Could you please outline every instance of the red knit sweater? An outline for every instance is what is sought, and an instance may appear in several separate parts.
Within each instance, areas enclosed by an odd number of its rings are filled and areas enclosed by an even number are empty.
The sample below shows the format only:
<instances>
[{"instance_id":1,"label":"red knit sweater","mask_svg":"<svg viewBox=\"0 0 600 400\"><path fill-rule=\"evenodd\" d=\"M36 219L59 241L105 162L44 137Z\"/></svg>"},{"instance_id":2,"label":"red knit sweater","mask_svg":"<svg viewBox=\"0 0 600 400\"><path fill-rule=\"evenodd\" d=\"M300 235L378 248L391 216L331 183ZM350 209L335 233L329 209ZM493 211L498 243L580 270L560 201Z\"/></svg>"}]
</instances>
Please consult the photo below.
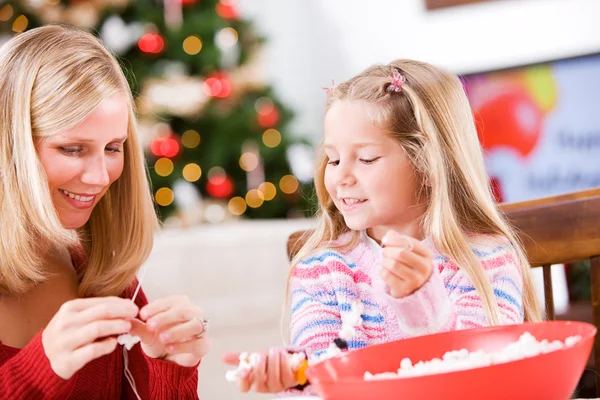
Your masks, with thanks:
<instances>
[{"instance_id":1,"label":"red knit sweater","mask_svg":"<svg viewBox=\"0 0 600 400\"><path fill-rule=\"evenodd\" d=\"M121 345L112 353L90 362L68 380L64 380L55 374L44 351L41 340L41 331L21 350L0 344L0 399L29 400L45 399L94 400L116 399L137 400L135 395L124 375L123 358L123 349ZM197 389L198 377L198 367L183 367L171 362L150 358L143 353L141 347L138 343L129 352L129 369L133 375L138 393L143 400L190 399L198 399ZM140 308L149 302L141 289L135 302ZM124 292L122 297L131 298L137 284L137 280Z\"/></svg>"}]
</instances>

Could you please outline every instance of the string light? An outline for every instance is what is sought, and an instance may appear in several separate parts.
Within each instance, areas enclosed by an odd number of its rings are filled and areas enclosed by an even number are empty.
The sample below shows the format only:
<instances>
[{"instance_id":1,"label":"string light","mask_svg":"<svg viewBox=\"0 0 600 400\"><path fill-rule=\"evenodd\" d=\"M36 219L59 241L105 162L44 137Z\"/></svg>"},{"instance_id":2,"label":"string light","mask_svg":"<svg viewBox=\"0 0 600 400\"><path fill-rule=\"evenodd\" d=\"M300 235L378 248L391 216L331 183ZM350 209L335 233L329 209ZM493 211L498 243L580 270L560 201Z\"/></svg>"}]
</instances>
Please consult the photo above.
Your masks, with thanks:
<instances>
[{"instance_id":1,"label":"string light","mask_svg":"<svg viewBox=\"0 0 600 400\"><path fill-rule=\"evenodd\" d=\"M165 43L163 38L159 34L153 33L146 33L140 38L138 42L138 46L140 50L146 53L155 54L159 54L164 49Z\"/></svg>"},{"instance_id":2,"label":"string light","mask_svg":"<svg viewBox=\"0 0 600 400\"><path fill-rule=\"evenodd\" d=\"M229 78L226 74L222 73L217 73L212 76L206 79L203 86L204 91L207 96L213 97L224 98L230 95L232 91L232 87L231 82Z\"/></svg>"},{"instance_id":3,"label":"string light","mask_svg":"<svg viewBox=\"0 0 600 400\"><path fill-rule=\"evenodd\" d=\"M263 127L268 128L275 126L279 120L279 112L275 106L272 100L266 97L260 97L255 103L255 109L257 112L257 121L259 125Z\"/></svg>"},{"instance_id":4,"label":"string light","mask_svg":"<svg viewBox=\"0 0 600 400\"><path fill-rule=\"evenodd\" d=\"M25 15L21 15L15 19L12 26L12 30L17 33L21 33L25 31L26 30L29 23L28 19Z\"/></svg>"},{"instance_id":5,"label":"string light","mask_svg":"<svg viewBox=\"0 0 600 400\"><path fill-rule=\"evenodd\" d=\"M247 153L242 154L239 160L239 164L241 168L245 171L249 172L254 170L258 167L259 161L258 157L255 153L249 152L245 152Z\"/></svg>"},{"instance_id":6,"label":"string light","mask_svg":"<svg viewBox=\"0 0 600 400\"><path fill-rule=\"evenodd\" d=\"M201 138L198 132L194 130L188 130L183 133L181 140L184 147L189 148L191 149L196 147L200 144L201 140Z\"/></svg>"},{"instance_id":7,"label":"string light","mask_svg":"<svg viewBox=\"0 0 600 400\"><path fill-rule=\"evenodd\" d=\"M183 42L183 48L186 53L190 55L195 55L199 53L202 49L203 45L201 40L198 36L194 35L189 35Z\"/></svg>"},{"instance_id":8,"label":"string light","mask_svg":"<svg viewBox=\"0 0 600 400\"><path fill-rule=\"evenodd\" d=\"M0 9L0 21L8 21L12 16L14 11L12 6L7 4L1 8Z\"/></svg>"},{"instance_id":9,"label":"string light","mask_svg":"<svg viewBox=\"0 0 600 400\"><path fill-rule=\"evenodd\" d=\"M283 193L290 194L294 193L298 188L299 186L298 180L292 175L284 175L280 180L279 185L280 189Z\"/></svg>"},{"instance_id":10,"label":"string light","mask_svg":"<svg viewBox=\"0 0 600 400\"><path fill-rule=\"evenodd\" d=\"M247 193L245 197L245 200L249 207L253 208L257 208L261 206L264 202L262 195L257 189L252 189L247 192Z\"/></svg>"},{"instance_id":11,"label":"string light","mask_svg":"<svg viewBox=\"0 0 600 400\"><path fill-rule=\"evenodd\" d=\"M213 197L220 198L227 198L233 193L234 189L234 184L232 180L227 175L224 169L220 167L214 167L209 170L208 175L208 180L206 185L206 189L209 195Z\"/></svg>"},{"instance_id":12,"label":"string light","mask_svg":"<svg viewBox=\"0 0 600 400\"><path fill-rule=\"evenodd\" d=\"M191 163L186 165L183 169L182 173L184 178L185 179L190 182L195 182L201 178L202 172L200 166L194 163Z\"/></svg>"},{"instance_id":13,"label":"string light","mask_svg":"<svg viewBox=\"0 0 600 400\"><path fill-rule=\"evenodd\" d=\"M157 174L164 177L168 176L172 173L174 169L174 165L172 161L168 158L159 158L156 162L154 166L154 169Z\"/></svg>"},{"instance_id":14,"label":"string light","mask_svg":"<svg viewBox=\"0 0 600 400\"><path fill-rule=\"evenodd\" d=\"M241 215L246 211L247 207L245 200L241 197L237 196L230 199L230 200L228 204L228 209L231 214L237 216Z\"/></svg>"},{"instance_id":15,"label":"string light","mask_svg":"<svg viewBox=\"0 0 600 400\"><path fill-rule=\"evenodd\" d=\"M168 188L164 187L159 189L158 189L155 195L155 199L157 203L161 206L165 207L171 205L174 199L174 194L172 190Z\"/></svg>"},{"instance_id":16,"label":"string light","mask_svg":"<svg viewBox=\"0 0 600 400\"><path fill-rule=\"evenodd\" d=\"M275 129L271 128L272 129L268 129L263 133L262 138L262 140L266 147L273 148L277 146L281 143L281 135L279 131Z\"/></svg>"},{"instance_id":17,"label":"string light","mask_svg":"<svg viewBox=\"0 0 600 400\"><path fill-rule=\"evenodd\" d=\"M271 200L275 197L276 193L276 187L273 183L269 182L265 182L261 184L260 184L258 188L259 192L262 193L262 197L265 201L269 201Z\"/></svg>"},{"instance_id":18,"label":"string light","mask_svg":"<svg viewBox=\"0 0 600 400\"><path fill-rule=\"evenodd\" d=\"M216 36L217 45L222 48L228 48L234 46L238 41L239 36L237 31L230 27L221 29Z\"/></svg>"},{"instance_id":19,"label":"string light","mask_svg":"<svg viewBox=\"0 0 600 400\"><path fill-rule=\"evenodd\" d=\"M179 144L175 138L171 137L155 137L152 141L150 147L151 152L155 155L161 157L163 156L171 158L176 156L179 152L180 149Z\"/></svg>"},{"instance_id":20,"label":"string light","mask_svg":"<svg viewBox=\"0 0 600 400\"><path fill-rule=\"evenodd\" d=\"M221 0L216 6L216 12L221 18L226 19L237 19L239 15L237 10L233 1L229 0Z\"/></svg>"}]
</instances>

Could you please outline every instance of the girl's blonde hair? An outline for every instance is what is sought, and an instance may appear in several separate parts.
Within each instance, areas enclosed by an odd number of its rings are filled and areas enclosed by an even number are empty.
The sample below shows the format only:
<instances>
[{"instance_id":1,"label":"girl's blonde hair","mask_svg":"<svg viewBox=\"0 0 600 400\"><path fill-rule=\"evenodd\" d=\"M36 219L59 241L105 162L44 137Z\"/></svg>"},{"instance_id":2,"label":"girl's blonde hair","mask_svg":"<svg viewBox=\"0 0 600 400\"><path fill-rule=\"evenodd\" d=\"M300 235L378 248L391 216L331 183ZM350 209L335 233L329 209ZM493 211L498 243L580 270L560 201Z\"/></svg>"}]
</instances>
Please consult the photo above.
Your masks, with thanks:
<instances>
[{"instance_id":1,"label":"girl's blonde hair","mask_svg":"<svg viewBox=\"0 0 600 400\"><path fill-rule=\"evenodd\" d=\"M15 37L0 48L0 163L0 280L0 293L20 295L47 278L44 262L47 252L66 246L73 251L81 243L85 251L85 263L78 270L81 279L80 292L82 296L118 295L133 281L138 270L149 254L152 247L154 230L158 226L137 129L132 96L126 79L115 57L92 34L69 27L54 25L33 29ZM36 153L35 140L75 127L105 99L118 92L126 94L129 107L128 137L124 146L124 167L122 175L112 185L94 209L88 222L76 232L63 228L52 202L45 172Z\"/></svg>"},{"instance_id":2,"label":"girl's blonde hair","mask_svg":"<svg viewBox=\"0 0 600 400\"><path fill-rule=\"evenodd\" d=\"M481 296L490 326L499 324L498 307L489 278L472 250L467 236L481 234L508 238L517 255L523 278L523 302L525 321L538 321L542 317L536 298L528 262L521 244L513 229L500 212L493 198L471 109L459 78L428 64L410 60L397 60L387 65L375 65L349 80L333 88L328 95L327 110L337 101L364 101L375 106L371 116L375 125L392 135L405 150L416 172L422 179L421 195L425 196L427 207L422 223L425 235L431 238L436 249L456 263L468 276ZM315 172L315 184L319 206L317 227L304 238L305 243L292 261L292 267L313 251L350 230L326 190L324 180L327 157L321 153ZM395 68L406 80L399 93L388 91ZM354 231L352 239L346 246L354 246L360 233Z\"/></svg>"}]
</instances>

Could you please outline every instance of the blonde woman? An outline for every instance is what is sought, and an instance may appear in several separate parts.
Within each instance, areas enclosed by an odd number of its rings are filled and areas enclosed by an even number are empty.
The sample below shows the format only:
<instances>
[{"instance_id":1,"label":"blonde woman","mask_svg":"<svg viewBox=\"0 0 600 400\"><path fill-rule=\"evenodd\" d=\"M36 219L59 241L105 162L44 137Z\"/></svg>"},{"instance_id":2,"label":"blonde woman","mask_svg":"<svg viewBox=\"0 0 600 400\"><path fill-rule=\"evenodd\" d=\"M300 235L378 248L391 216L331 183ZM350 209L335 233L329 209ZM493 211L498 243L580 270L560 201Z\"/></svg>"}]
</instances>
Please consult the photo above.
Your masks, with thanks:
<instances>
[{"instance_id":1,"label":"blonde woman","mask_svg":"<svg viewBox=\"0 0 600 400\"><path fill-rule=\"evenodd\" d=\"M0 222L0 385L3 398L20 399L197 399L197 366L209 347L202 310L183 297L164 298L149 303L141 290L131 302L137 285L136 274L149 254L157 222L144 166L129 87L117 61L93 35L67 27L47 26L18 35L0 48ZM127 352L116 341L125 334L141 337L141 343Z\"/></svg>"},{"instance_id":2,"label":"blonde woman","mask_svg":"<svg viewBox=\"0 0 600 400\"><path fill-rule=\"evenodd\" d=\"M344 320L357 300L362 304L361 322L347 345L350 350L374 344L432 333L501 324L512 324L541 319L525 255L514 232L497 209L490 190L471 110L460 80L455 76L425 63L408 60L398 60L386 65L377 65L328 90L322 154L317 166L315 180L319 205L318 225L292 263L289 285L291 296L291 344L313 356L321 356L338 336ZM259 365L237 382L241 391L278 392L298 385L287 357L279 350L262 356ZM225 362L236 364L236 354L226 354Z\"/></svg>"}]
</instances>

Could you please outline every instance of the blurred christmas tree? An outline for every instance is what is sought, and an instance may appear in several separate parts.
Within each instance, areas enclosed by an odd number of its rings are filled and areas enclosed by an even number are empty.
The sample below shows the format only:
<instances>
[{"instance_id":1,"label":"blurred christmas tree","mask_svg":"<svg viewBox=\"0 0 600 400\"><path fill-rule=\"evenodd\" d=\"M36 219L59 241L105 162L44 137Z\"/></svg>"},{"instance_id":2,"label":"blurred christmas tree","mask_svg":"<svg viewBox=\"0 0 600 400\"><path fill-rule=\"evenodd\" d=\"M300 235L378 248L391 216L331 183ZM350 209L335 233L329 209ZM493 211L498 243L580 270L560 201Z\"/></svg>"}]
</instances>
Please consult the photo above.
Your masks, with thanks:
<instances>
[{"instance_id":1,"label":"blurred christmas tree","mask_svg":"<svg viewBox=\"0 0 600 400\"><path fill-rule=\"evenodd\" d=\"M87 29L98 35L122 61L136 99L141 131L147 147L147 157L156 200L163 218L173 214L191 224L203 220L218 222L230 216L244 215L250 218L278 218L308 213L308 205L301 193L309 188L307 183L303 184L292 174L288 160L291 151L302 151L302 144L287 133L285 127L292 117L291 112L280 103L262 76L258 55L262 39L255 34L250 23L240 18L234 0L39 0L16 1L7 0L0 7L1 33L16 34L43 24L64 23Z\"/></svg>"}]
</instances>

